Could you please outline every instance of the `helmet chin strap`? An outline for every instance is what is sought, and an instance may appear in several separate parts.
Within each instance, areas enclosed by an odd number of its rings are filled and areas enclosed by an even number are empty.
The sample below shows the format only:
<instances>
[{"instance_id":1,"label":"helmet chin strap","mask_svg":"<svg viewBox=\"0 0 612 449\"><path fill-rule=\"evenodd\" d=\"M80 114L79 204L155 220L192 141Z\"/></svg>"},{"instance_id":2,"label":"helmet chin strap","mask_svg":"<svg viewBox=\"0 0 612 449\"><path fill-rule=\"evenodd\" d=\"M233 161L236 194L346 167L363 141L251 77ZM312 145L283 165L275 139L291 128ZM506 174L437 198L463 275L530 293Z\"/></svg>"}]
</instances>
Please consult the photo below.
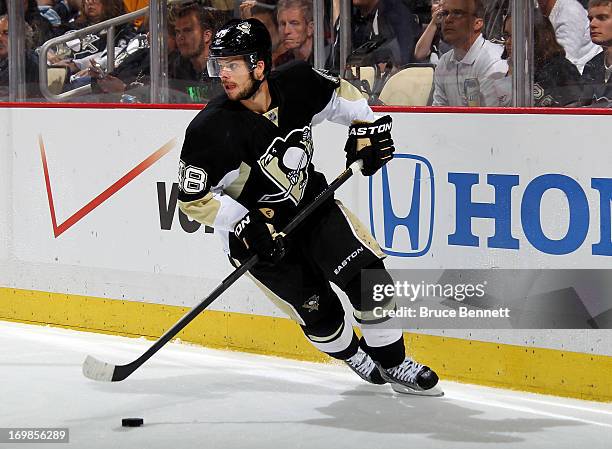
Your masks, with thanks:
<instances>
[{"instance_id":1,"label":"helmet chin strap","mask_svg":"<svg viewBox=\"0 0 612 449\"><path fill-rule=\"evenodd\" d=\"M259 89L265 78L258 80L254 77L252 72L250 72L250 76L253 83L252 87L238 100L245 100L250 99L256 94Z\"/></svg>"}]
</instances>

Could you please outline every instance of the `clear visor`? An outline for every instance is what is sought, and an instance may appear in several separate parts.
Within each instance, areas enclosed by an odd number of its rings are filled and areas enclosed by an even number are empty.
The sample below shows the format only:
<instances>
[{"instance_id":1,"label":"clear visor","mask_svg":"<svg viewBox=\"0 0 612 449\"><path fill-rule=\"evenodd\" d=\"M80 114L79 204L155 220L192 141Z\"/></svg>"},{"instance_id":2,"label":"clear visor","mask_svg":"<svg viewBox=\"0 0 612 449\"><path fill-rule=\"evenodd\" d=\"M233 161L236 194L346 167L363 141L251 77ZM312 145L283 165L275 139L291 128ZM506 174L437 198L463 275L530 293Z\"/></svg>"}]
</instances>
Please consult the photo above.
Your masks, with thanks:
<instances>
[{"instance_id":1,"label":"clear visor","mask_svg":"<svg viewBox=\"0 0 612 449\"><path fill-rule=\"evenodd\" d=\"M207 61L207 69L209 77L220 77L224 71L230 74L236 74L252 72L257 65L257 60L256 53L251 53L249 54L232 56L216 57L209 57Z\"/></svg>"}]
</instances>

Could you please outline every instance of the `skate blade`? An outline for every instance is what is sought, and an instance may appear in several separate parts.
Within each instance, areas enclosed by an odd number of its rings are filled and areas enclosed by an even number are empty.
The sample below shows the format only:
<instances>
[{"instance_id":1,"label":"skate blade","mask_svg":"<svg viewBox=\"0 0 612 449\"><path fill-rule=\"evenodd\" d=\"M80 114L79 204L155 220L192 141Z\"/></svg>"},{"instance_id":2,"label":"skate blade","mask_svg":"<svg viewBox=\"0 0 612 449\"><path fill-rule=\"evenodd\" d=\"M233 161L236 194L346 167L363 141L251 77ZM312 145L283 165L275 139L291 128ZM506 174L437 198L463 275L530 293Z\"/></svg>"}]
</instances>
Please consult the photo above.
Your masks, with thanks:
<instances>
[{"instance_id":1,"label":"skate blade","mask_svg":"<svg viewBox=\"0 0 612 449\"><path fill-rule=\"evenodd\" d=\"M395 383L391 383L391 388L396 392L402 394L414 395L423 396L440 397L444 396L444 392L441 387L437 384L430 389L426 390L421 390L413 389L409 387Z\"/></svg>"}]
</instances>

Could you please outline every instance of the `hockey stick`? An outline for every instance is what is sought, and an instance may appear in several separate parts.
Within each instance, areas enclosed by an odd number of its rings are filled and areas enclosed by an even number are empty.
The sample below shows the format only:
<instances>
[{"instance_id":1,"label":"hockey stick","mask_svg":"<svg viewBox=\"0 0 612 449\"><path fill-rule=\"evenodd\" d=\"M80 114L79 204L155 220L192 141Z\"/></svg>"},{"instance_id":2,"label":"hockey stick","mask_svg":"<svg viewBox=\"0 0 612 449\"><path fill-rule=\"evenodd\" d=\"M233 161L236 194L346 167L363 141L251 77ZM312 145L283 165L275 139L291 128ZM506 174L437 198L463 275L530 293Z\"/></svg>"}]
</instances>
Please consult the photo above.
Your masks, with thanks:
<instances>
[{"instance_id":1,"label":"hockey stick","mask_svg":"<svg viewBox=\"0 0 612 449\"><path fill-rule=\"evenodd\" d=\"M82 370L84 375L93 380L113 382L124 380L143 364L183 329L237 280L258 262L258 256L254 255L229 275L203 300L188 312L172 327L161 336L151 347L135 360L125 365L115 365L101 361L88 355L83 364ZM325 201L354 174L361 170L363 164L361 160L356 160L344 171L321 193L305 208L297 214L289 224L283 229L283 233L288 234L292 231L317 208Z\"/></svg>"}]
</instances>

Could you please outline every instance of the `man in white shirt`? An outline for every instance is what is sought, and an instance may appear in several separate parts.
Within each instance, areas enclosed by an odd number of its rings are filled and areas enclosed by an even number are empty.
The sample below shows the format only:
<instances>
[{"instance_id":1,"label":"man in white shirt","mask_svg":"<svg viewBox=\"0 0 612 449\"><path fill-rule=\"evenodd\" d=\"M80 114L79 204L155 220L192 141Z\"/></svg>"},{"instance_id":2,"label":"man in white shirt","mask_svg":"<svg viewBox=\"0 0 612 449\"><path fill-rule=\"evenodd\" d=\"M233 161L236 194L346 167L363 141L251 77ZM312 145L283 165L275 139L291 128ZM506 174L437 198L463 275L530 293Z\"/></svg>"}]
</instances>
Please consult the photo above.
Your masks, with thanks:
<instances>
[{"instance_id":1,"label":"man in white shirt","mask_svg":"<svg viewBox=\"0 0 612 449\"><path fill-rule=\"evenodd\" d=\"M585 64L595 56L601 52L601 48L593 43L591 40L589 29L589 21L586 10L577 0L538 0L540 8L545 16L547 16L553 25L557 41L562 45L566 52L566 56L578 69L582 75Z\"/></svg>"},{"instance_id":2,"label":"man in white shirt","mask_svg":"<svg viewBox=\"0 0 612 449\"><path fill-rule=\"evenodd\" d=\"M444 41L452 46L452 50L443 55L435 70L433 106L494 106L498 104L494 84L494 80L504 76L508 69L507 62L501 59L503 47L485 40L481 33L484 26L484 6L481 0L446 0L440 14L442 18L442 33Z\"/></svg>"}]
</instances>

